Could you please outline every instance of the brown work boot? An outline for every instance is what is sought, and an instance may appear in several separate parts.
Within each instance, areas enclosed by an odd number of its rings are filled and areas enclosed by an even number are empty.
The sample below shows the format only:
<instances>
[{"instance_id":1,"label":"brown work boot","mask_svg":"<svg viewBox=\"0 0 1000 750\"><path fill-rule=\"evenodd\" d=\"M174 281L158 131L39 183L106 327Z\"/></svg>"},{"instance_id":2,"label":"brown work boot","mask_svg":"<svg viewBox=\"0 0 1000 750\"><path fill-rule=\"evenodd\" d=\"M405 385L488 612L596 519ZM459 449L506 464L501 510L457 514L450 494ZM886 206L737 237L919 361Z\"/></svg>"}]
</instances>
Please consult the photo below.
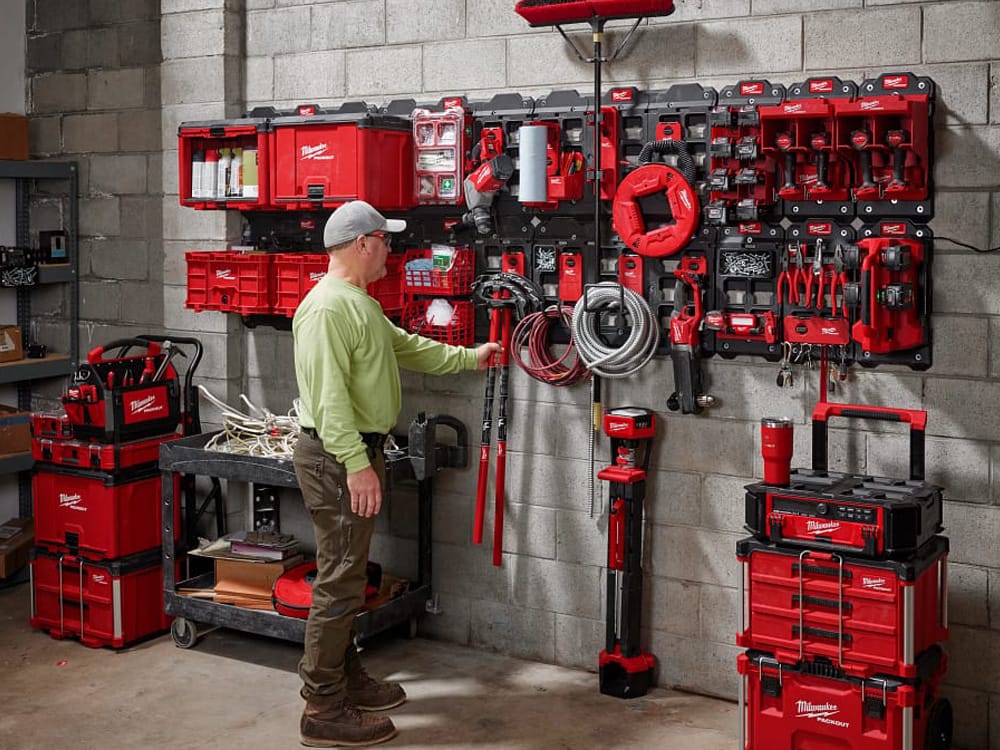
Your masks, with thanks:
<instances>
[{"instance_id":1,"label":"brown work boot","mask_svg":"<svg viewBox=\"0 0 1000 750\"><path fill-rule=\"evenodd\" d=\"M320 701L307 701L306 707L300 721L300 742L307 747L360 747L374 745L388 740L395 736L397 731L391 720L387 717L362 713L344 699L332 702Z\"/></svg>"},{"instance_id":2,"label":"brown work boot","mask_svg":"<svg viewBox=\"0 0 1000 750\"><path fill-rule=\"evenodd\" d=\"M347 680L347 697L349 702L357 708L363 711L378 711L390 709L400 705L406 701L406 693L399 683L377 680L371 677L362 666L360 658L353 647L349 647L345 662L345 669Z\"/></svg>"}]
</instances>

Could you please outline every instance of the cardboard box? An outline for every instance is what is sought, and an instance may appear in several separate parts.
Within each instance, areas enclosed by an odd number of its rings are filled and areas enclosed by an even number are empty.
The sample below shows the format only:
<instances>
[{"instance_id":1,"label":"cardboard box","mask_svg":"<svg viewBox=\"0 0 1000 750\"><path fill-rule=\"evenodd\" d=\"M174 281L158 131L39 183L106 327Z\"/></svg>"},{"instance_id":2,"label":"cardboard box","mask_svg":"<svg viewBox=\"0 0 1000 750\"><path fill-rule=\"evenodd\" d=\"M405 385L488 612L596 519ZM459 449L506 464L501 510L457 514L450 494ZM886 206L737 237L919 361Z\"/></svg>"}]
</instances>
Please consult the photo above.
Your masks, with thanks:
<instances>
[{"instance_id":1,"label":"cardboard box","mask_svg":"<svg viewBox=\"0 0 1000 750\"><path fill-rule=\"evenodd\" d=\"M272 609L271 599L274 583L286 570L302 562L302 555L294 555L284 560L272 562L259 562L247 560L215 559L215 601L253 608Z\"/></svg>"},{"instance_id":2,"label":"cardboard box","mask_svg":"<svg viewBox=\"0 0 1000 750\"><path fill-rule=\"evenodd\" d=\"M12 113L1 113L0 118L0 159L7 160L27 160L29 156L29 133L28 120L25 115Z\"/></svg>"},{"instance_id":3,"label":"cardboard box","mask_svg":"<svg viewBox=\"0 0 1000 750\"><path fill-rule=\"evenodd\" d=\"M30 550L34 539L33 528L33 518L13 518L4 523L0 528L0 578L9 578L28 563Z\"/></svg>"},{"instance_id":4,"label":"cardboard box","mask_svg":"<svg viewBox=\"0 0 1000 750\"><path fill-rule=\"evenodd\" d=\"M31 413L26 411L20 411L15 408L0 404L0 455L31 452Z\"/></svg>"},{"instance_id":5,"label":"cardboard box","mask_svg":"<svg viewBox=\"0 0 1000 750\"><path fill-rule=\"evenodd\" d=\"M0 327L0 363L20 360L24 358L21 329L20 326L14 326L6 325Z\"/></svg>"}]
</instances>

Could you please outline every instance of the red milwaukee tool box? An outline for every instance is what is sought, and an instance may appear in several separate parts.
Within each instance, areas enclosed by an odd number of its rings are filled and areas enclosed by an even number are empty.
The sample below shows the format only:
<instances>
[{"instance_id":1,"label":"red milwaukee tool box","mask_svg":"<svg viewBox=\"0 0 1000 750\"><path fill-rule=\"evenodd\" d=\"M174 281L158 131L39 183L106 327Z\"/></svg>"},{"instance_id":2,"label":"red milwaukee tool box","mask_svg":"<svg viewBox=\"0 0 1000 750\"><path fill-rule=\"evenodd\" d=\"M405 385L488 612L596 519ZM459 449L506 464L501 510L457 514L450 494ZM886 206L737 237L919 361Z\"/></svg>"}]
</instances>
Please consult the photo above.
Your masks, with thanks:
<instances>
[{"instance_id":1,"label":"red milwaukee tool box","mask_svg":"<svg viewBox=\"0 0 1000 750\"><path fill-rule=\"evenodd\" d=\"M405 210L415 206L412 132L409 120L396 116L373 113L363 102L348 102L337 110L306 116L281 116L271 120L274 155L272 170L272 202L276 207L297 210L335 207L354 199L366 200L380 210Z\"/></svg>"},{"instance_id":2,"label":"red milwaukee tool box","mask_svg":"<svg viewBox=\"0 0 1000 750\"><path fill-rule=\"evenodd\" d=\"M242 315L267 314L274 312L275 279L273 270L275 259L275 254L230 252L194 251L185 254L187 270L187 295L184 307L200 312L208 310L238 313Z\"/></svg>"},{"instance_id":3,"label":"red milwaukee tool box","mask_svg":"<svg viewBox=\"0 0 1000 750\"><path fill-rule=\"evenodd\" d=\"M182 123L178 130L178 159L179 197L181 205L201 209L227 209L246 210L270 208L270 165L271 137L266 117Z\"/></svg>"},{"instance_id":4,"label":"red milwaukee tool box","mask_svg":"<svg viewBox=\"0 0 1000 750\"><path fill-rule=\"evenodd\" d=\"M738 657L738 671L742 676L740 688L740 750L949 750L953 734L953 716L950 702L938 696L938 689L946 668L946 657L937 647L921 657L921 677L910 682L893 676L877 675L863 679L812 673L814 665L788 666L763 653L751 651Z\"/></svg>"},{"instance_id":5,"label":"red milwaukee tool box","mask_svg":"<svg viewBox=\"0 0 1000 750\"><path fill-rule=\"evenodd\" d=\"M328 273L329 257L326 253L303 253L281 253L272 255L274 285L275 290L273 313L292 318L302 298Z\"/></svg>"},{"instance_id":6,"label":"red milwaukee tool box","mask_svg":"<svg viewBox=\"0 0 1000 750\"><path fill-rule=\"evenodd\" d=\"M72 385L61 398L76 438L119 442L172 433L180 423L180 385L176 371L169 361L173 351L165 353L159 343L139 338L117 340L88 352L88 361L75 372ZM142 348L142 353L127 356L132 347ZM112 359L105 359L104 355L114 349L119 351Z\"/></svg>"},{"instance_id":7,"label":"red milwaukee tool box","mask_svg":"<svg viewBox=\"0 0 1000 750\"><path fill-rule=\"evenodd\" d=\"M86 646L120 648L148 636L168 630L172 618L164 613L161 555L163 550L156 548L118 559L95 562L64 554L34 549L30 565L32 595L30 625L34 628L45 630L54 638L77 637Z\"/></svg>"},{"instance_id":8,"label":"red milwaukee tool box","mask_svg":"<svg viewBox=\"0 0 1000 750\"><path fill-rule=\"evenodd\" d=\"M53 440L69 440L73 438L73 427L67 415L63 414L43 413L33 413L31 420L31 430L33 438L47 438Z\"/></svg>"},{"instance_id":9,"label":"red milwaukee tool box","mask_svg":"<svg viewBox=\"0 0 1000 750\"><path fill-rule=\"evenodd\" d=\"M34 474L32 483L36 544L48 548L56 548L90 559L112 559L132 554L161 544L161 473L155 468L115 474L50 467ZM178 539L180 532L180 503L175 503L174 528ZM180 477L179 473L175 477L175 496L178 492Z\"/></svg>"},{"instance_id":10,"label":"red milwaukee tool box","mask_svg":"<svg viewBox=\"0 0 1000 750\"><path fill-rule=\"evenodd\" d=\"M933 645L947 639L947 569L948 539L936 536L908 561L880 561L831 553L792 549L747 538L737 543L737 556L745 569L740 585L743 607L736 641L742 647L771 652L785 664L820 658L829 660L852 676L865 677L880 671L909 678L916 675L916 656Z\"/></svg>"},{"instance_id":11,"label":"red milwaukee tool box","mask_svg":"<svg viewBox=\"0 0 1000 750\"><path fill-rule=\"evenodd\" d=\"M110 472L118 472L128 469L137 469L143 467L154 467L158 464L160 444L168 440L174 439L177 435L171 434L148 439L123 443L107 443L70 440L60 440L34 437L32 441L32 456L36 461L55 465Z\"/></svg>"}]
</instances>

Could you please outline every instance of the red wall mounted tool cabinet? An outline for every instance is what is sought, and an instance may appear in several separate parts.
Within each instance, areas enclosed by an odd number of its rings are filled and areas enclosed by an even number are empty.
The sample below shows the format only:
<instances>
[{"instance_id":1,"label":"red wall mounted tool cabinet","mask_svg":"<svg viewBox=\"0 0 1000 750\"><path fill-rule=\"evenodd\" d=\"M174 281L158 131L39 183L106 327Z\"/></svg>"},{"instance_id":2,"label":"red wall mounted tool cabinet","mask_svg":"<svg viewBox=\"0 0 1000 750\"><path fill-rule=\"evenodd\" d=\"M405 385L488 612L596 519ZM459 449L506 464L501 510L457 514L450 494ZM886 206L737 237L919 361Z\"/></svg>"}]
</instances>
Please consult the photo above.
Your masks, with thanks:
<instances>
[{"instance_id":1,"label":"red wall mounted tool cabinet","mask_svg":"<svg viewBox=\"0 0 1000 750\"><path fill-rule=\"evenodd\" d=\"M770 652L783 664L796 664L803 660L825 659L852 676L866 677L879 672L910 678L917 675L917 655L947 638L947 569L948 539L937 536L908 561L879 561L843 555L785 548L748 538L737 543L737 556L745 571L740 583L742 607L736 644L747 648Z\"/></svg>"},{"instance_id":2,"label":"red wall mounted tool cabinet","mask_svg":"<svg viewBox=\"0 0 1000 750\"><path fill-rule=\"evenodd\" d=\"M120 648L148 636L167 630L173 618L165 614L163 604L163 580L160 549L156 548L111 561L90 561L67 554L36 549L30 562L32 597L30 623L33 628L45 630L54 638L76 637L86 646Z\"/></svg>"}]
</instances>

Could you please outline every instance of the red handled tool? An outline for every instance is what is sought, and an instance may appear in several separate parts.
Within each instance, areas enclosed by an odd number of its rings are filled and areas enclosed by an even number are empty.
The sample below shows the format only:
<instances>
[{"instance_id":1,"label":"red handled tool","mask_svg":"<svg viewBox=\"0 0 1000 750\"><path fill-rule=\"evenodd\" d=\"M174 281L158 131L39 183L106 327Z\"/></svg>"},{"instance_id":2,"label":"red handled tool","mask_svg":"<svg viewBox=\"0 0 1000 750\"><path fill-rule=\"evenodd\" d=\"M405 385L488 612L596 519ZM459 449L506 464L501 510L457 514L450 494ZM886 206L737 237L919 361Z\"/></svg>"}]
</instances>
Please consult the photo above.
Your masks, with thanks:
<instances>
[{"instance_id":1,"label":"red handled tool","mask_svg":"<svg viewBox=\"0 0 1000 750\"><path fill-rule=\"evenodd\" d=\"M676 280L674 292L673 310L669 323L670 350L673 368L675 391L668 399L667 406L672 411L680 410L683 414L700 413L703 408L714 404L714 397L705 394L699 353L700 343L700 328L703 318L702 295L699 281L707 276L707 260L703 257L684 257L674 272Z\"/></svg>"},{"instance_id":2,"label":"red handled tool","mask_svg":"<svg viewBox=\"0 0 1000 750\"><path fill-rule=\"evenodd\" d=\"M501 320L501 343L499 379L499 407L497 421L497 461L495 477L495 506L493 556L493 565L499 567L502 563L502 545L504 514L507 426L507 405L509 394L510 347L512 327L512 309L508 306L499 309Z\"/></svg>"},{"instance_id":3,"label":"red handled tool","mask_svg":"<svg viewBox=\"0 0 1000 750\"><path fill-rule=\"evenodd\" d=\"M903 147L910 141L910 135L906 130L895 129L887 132L886 137L886 143L893 151L893 176L887 190L904 190L908 188L905 178L905 172L906 154Z\"/></svg>"},{"instance_id":4,"label":"red handled tool","mask_svg":"<svg viewBox=\"0 0 1000 750\"><path fill-rule=\"evenodd\" d=\"M474 544L481 544L483 540L483 533L490 453L492 441L492 419L496 374L496 354L490 358L487 373L484 400L479 470L476 499L473 538ZM489 342L494 343L499 341L501 317L500 308L495 307L490 309L490 323Z\"/></svg>"}]
</instances>

